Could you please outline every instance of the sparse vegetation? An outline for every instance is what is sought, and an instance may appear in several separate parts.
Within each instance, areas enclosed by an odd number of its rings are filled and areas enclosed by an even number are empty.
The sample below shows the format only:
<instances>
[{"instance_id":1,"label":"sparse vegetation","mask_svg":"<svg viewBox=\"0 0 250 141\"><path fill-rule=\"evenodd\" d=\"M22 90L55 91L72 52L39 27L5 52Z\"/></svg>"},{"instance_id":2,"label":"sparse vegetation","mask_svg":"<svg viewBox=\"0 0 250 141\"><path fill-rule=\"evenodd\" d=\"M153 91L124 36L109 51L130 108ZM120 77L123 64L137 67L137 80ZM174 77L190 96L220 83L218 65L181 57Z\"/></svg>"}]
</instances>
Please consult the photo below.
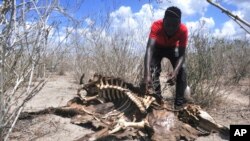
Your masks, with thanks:
<instances>
[{"instance_id":1,"label":"sparse vegetation","mask_svg":"<svg viewBox=\"0 0 250 141\"><path fill-rule=\"evenodd\" d=\"M226 88L223 86L230 87L230 83L239 83L240 79L245 78L250 74L245 69L250 67L249 62L249 57L245 57L250 53L245 50L250 50L250 43L246 40L237 40L217 39L208 35L199 33L194 33L192 36L190 41L191 43L189 50L187 62L188 74L188 79L196 102L204 106L210 106L219 104L223 100L219 98L228 91L221 91Z\"/></svg>"},{"instance_id":2,"label":"sparse vegetation","mask_svg":"<svg viewBox=\"0 0 250 141\"><path fill-rule=\"evenodd\" d=\"M55 2L45 5L45 8L37 9L40 5L32 1L26 1L26 4L17 4L13 1L5 0L0 7L0 63L1 65L0 76L0 139L7 139L13 128L26 102L38 93L43 87L49 74L52 73L63 75L68 72L73 73L77 84L80 77L84 72L86 76L86 80L94 73L98 73L122 78L134 84L139 84L142 78L143 64L147 37L143 38L138 41L133 40L140 35L138 30L133 34L127 35L120 32L110 34L109 20L104 21L103 25L91 25L91 27L81 26L81 21L72 22L79 24L76 26L70 26L65 30L66 38L60 41L57 33L61 30L55 20L53 24L49 24L48 20L51 15L53 10L59 11L65 16L72 20L61 8L59 4ZM216 106L222 101L221 97L223 93L229 91L228 87L240 85L243 80L247 82L247 87L244 93L250 96L250 43L247 39L219 39L211 36L207 33L195 32L190 34L190 43L188 50L186 64L188 71L188 82L191 88L196 103L206 107ZM32 22L27 22L27 17L32 8L36 10L38 18L34 18ZM163 68L163 70L169 70L169 68Z\"/></svg>"},{"instance_id":3,"label":"sparse vegetation","mask_svg":"<svg viewBox=\"0 0 250 141\"><path fill-rule=\"evenodd\" d=\"M0 74L0 140L7 140L15 125L18 118L26 103L40 91L46 83L47 69L50 69L49 62L58 61L51 56L50 47L52 44L51 40L56 40L51 38L52 34L57 31L51 29L56 28L56 24L49 25L49 18L52 14L54 10L61 10L60 13L65 13L58 4L58 1L50 1L50 3L42 3L31 1L27 1L23 0L22 2L14 0L4 0L0 6L0 46L0 63L1 67ZM60 45L62 43L54 43L54 50L56 45ZM60 56L59 50L56 54ZM54 39L57 36L53 36Z\"/></svg>"}]
</instances>

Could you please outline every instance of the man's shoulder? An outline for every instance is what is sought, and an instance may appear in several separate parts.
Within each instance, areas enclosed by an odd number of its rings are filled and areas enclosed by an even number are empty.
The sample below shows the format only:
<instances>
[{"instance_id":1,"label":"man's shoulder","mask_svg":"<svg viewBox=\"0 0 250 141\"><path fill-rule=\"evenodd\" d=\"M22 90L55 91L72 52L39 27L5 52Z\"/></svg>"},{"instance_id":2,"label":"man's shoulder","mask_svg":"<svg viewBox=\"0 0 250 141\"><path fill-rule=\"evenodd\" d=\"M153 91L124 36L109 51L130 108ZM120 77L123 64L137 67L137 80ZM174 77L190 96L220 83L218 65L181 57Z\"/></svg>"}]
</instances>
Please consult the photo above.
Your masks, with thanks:
<instances>
[{"instance_id":1,"label":"man's shoulder","mask_svg":"<svg viewBox=\"0 0 250 141\"><path fill-rule=\"evenodd\" d=\"M187 26L185 24L181 23L180 26L180 31L185 32L189 31L188 30Z\"/></svg>"},{"instance_id":2,"label":"man's shoulder","mask_svg":"<svg viewBox=\"0 0 250 141\"><path fill-rule=\"evenodd\" d=\"M152 27L157 27L158 28L162 27L163 21L164 20L160 19L158 20L157 20L153 22Z\"/></svg>"},{"instance_id":3,"label":"man's shoulder","mask_svg":"<svg viewBox=\"0 0 250 141\"><path fill-rule=\"evenodd\" d=\"M162 24L163 23L163 19L159 19L155 21L154 20L153 24Z\"/></svg>"}]
</instances>

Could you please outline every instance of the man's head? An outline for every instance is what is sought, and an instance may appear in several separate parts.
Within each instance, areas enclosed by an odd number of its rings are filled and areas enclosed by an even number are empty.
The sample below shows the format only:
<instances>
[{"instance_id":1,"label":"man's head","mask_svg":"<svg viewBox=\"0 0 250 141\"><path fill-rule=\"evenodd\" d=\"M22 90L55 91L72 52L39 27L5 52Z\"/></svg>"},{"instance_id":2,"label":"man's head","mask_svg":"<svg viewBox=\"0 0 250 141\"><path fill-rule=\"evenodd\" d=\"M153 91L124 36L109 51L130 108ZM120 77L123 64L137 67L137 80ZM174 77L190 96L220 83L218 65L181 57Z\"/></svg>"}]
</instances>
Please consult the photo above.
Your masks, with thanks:
<instances>
[{"instance_id":1,"label":"man's head","mask_svg":"<svg viewBox=\"0 0 250 141\"><path fill-rule=\"evenodd\" d=\"M174 35L174 34L178 29L181 22L181 10L178 8L173 6L171 7L170 7L166 9L163 21L165 22L163 22L164 26L164 29L168 36L170 36Z\"/></svg>"}]
</instances>

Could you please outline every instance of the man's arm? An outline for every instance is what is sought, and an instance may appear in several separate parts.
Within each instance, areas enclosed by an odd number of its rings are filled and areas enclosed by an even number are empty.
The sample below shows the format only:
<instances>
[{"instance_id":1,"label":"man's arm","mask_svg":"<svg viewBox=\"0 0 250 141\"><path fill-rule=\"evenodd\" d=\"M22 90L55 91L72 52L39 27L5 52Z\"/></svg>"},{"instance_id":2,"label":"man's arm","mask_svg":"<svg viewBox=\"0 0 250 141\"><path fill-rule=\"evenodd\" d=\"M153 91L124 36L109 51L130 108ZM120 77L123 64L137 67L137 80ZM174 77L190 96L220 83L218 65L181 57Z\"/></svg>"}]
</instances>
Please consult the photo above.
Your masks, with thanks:
<instances>
[{"instance_id":1,"label":"man's arm","mask_svg":"<svg viewBox=\"0 0 250 141\"><path fill-rule=\"evenodd\" d=\"M188 39L188 30L186 26L182 25L181 27L182 31L181 36L179 38L179 56L177 61L175 65L174 71L173 72L170 76L170 79L169 79L171 83L174 82L175 82L175 81L180 69L182 66L185 60L185 53L187 45Z\"/></svg>"},{"instance_id":2,"label":"man's arm","mask_svg":"<svg viewBox=\"0 0 250 141\"><path fill-rule=\"evenodd\" d=\"M151 83L152 81L152 77L150 71L150 66L152 58L153 47L155 46L155 39L149 38L148 41L147 45L146 52L144 59L144 81L148 87L148 83Z\"/></svg>"},{"instance_id":3,"label":"man's arm","mask_svg":"<svg viewBox=\"0 0 250 141\"><path fill-rule=\"evenodd\" d=\"M170 74L170 78L168 79L168 83L173 84L175 83L176 79L180 69L185 61L185 52L186 48L184 47L179 47L179 57L176 63L176 67L175 67L173 72Z\"/></svg>"},{"instance_id":4,"label":"man's arm","mask_svg":"<svg viewBox=\"0 0 250 141\"><path fill-rule=\"evenodd\" d=\"M176 67L174 69L175 73L176 71L176 75L177 75L185 60L185 47L179 47L179 57L177 61Z\"/></svg>"}]
</instances>

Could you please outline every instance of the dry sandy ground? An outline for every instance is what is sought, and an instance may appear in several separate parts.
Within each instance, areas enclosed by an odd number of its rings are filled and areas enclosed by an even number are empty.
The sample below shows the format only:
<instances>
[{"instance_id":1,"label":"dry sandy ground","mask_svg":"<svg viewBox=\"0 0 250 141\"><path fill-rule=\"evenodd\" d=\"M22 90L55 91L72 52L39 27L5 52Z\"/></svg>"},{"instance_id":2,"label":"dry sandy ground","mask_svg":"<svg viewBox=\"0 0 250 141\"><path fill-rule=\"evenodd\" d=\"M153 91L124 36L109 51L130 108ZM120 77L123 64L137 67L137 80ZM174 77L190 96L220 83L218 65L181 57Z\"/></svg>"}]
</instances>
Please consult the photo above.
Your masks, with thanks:
<instances>
[{"instance_id":1,"label":"dry sandy ground","mask_svg":"<svg viewBox=\"0 0 250 141\"><path fill-rule=\"evenodd\" d=\"M70 124L70 119L61 117L54 115L43 115L38 117L31 120L22 120L18 121L16 126L13 132L10 137L10 140L15 141L29 141L33 140L38 141L72 141L78 138L83 136L91 131L76 125ZM77 85L74 81L70 74L68 74L63 76L53 75L49 78L49 80L43 89L30 101L26 105L24 111L35 111L46 108L51 107L57 107L66 105L67 101L76 96L76 91ZM231 93L227 94L225 98L225 102L224 106L219 107L209 110L209 113L214 117L216 121L221 124L229 127L230 124L250 124L249 96L241 94L241 91L236 89ZM198 141L221 141L226 140L221 138L216 134L211 135L206 137L201 137L196 140Z\"/></svg>"},{"instance_id":2,"label":"dry sandy ground","mask_svg":"<svg viewBox=\"0 0 250 141\"><path fill-rule=\"evenodd\" d=\"M54 115L43 115L31 120L20 120L17 125L10 139L14 141L14 140L19 141L28 141L32 140L41 141L70 141L78 138L86 134L91 132L79 126L71 124L69 118L64 118ZM25 106L24 111L35 111L43 109L50 107L54 107L65 106L68 101L73 98L76 94L77 85L74 81L70 75L60 76L56 75L52 75L49 79L44 88L34 97Z\"/></svg>"}]
</instances>

